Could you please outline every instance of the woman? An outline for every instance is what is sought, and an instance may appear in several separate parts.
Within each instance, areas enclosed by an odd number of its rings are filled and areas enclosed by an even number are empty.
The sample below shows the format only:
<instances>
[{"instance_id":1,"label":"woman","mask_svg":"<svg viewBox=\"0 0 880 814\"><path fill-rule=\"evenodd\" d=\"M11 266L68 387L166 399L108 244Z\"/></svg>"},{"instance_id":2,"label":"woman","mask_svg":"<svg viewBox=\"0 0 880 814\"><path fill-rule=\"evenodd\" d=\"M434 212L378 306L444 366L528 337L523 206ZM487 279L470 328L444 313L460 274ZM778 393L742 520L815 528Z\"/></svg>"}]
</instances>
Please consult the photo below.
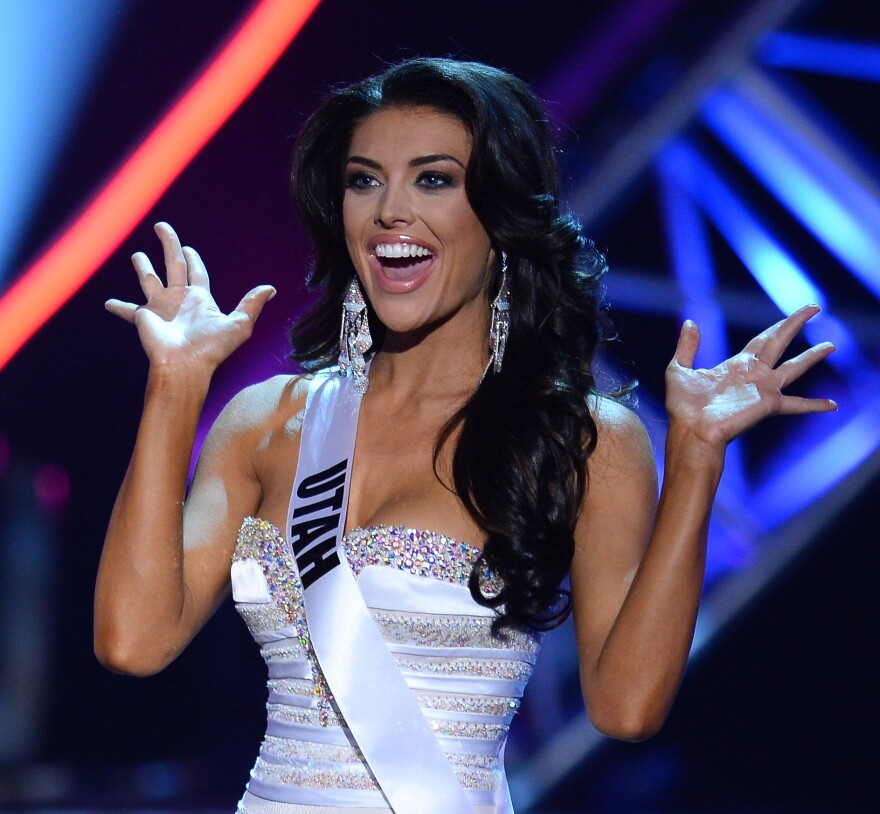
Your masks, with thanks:
<instances>
[{"instance_id":1,"label":"woman","mask_svg":"<svg viewBox=\"0 0 880 814\"><path fill-rule=\"evenodd\" d=\"M708 371L691 369L700 338L695 324L686 321L667 375L668 434L664 483L658 506L652 451L639 420L621 404L596 394L591 369L602 326L597 289L604 262L560 206L552 138L541 105L522 81L478 63L414 59L331 96L307 122L299 139L293 173L293 198L317 249L312 281L323 293L315 309L293 330L294 357L320 372L311 377L277 377L240 393L221 415L205 443L191 492L183 505L187 468L199 414L214 368L247 338L274 289L258 286L227 316L216 309L202 262L164 223L155 227L165 254L166 286L143 253L132 258L148 303L108 302L108 310L134 323L151 363L146 400L135 451L110 522L96 591L96 653L108 668L141 675L157 672L177 656L225 596L232 580L233 595L269 665L268 733L239 811L317 814L330 811L509 812L502 744L538 648L539 633L574 612L584 701L595 726L617 738L644 739L662 725L685 667L701 588L708 518L728 441L769 414L833 411L833 401L783 396L780 390L834 350L825 342L776 367L789 342L818 308L810 305L759 335L737 356ZM570 570L571 596L558 586Z\"/></svg>"}]
</instances>

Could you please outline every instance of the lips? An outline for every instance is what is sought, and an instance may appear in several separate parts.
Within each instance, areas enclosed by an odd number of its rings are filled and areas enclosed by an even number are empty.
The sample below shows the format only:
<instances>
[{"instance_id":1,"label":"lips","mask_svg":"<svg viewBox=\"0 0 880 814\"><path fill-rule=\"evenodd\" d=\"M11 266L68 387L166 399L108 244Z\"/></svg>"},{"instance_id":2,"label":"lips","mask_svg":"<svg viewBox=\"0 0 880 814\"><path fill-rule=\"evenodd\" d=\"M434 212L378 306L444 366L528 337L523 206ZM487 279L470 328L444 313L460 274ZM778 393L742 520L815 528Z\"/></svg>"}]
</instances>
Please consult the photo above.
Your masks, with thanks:
<instances>
[{"instance_id":1,"label":"lips","mask_svg":"<svg viewBox=\"0 0 880 814\"><path fill-rule=\"evenodd\" d=\"M375 237L370 242L371 255L370 259L377 285L383 290L389 293L407 293L416 289L426 280L434 266L435 252L427 246L408 237L402 236L391 239L384 237Z\"/></svg>"}]
</instances>

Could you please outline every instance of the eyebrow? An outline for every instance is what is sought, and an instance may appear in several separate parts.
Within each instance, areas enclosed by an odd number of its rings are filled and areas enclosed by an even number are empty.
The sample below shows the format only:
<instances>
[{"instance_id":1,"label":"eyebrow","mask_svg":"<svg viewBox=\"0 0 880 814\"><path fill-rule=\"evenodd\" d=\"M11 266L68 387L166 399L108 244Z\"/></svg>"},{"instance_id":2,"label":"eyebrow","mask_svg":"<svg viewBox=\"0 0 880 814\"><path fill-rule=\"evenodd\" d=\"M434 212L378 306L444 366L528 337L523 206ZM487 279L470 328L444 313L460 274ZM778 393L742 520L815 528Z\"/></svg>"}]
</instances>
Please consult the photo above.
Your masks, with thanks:
<instances>
[{"instance_id":1,"label":"eyebrow","mask_svg":"<svg viewBox=\"0 0 880 814\"><path fill-rule=\"evenodd\" d=\"M417 167L440 162L449 161L453 162L458 165L463 169L467 168L456 158L449 154L439 153L416 157L409 161L409 167ZM366 166L372 169L381 170L382 166L379 162L360 156L354 155L349 157L348 163L354 163Z\"/></svg>"}]
</instances>

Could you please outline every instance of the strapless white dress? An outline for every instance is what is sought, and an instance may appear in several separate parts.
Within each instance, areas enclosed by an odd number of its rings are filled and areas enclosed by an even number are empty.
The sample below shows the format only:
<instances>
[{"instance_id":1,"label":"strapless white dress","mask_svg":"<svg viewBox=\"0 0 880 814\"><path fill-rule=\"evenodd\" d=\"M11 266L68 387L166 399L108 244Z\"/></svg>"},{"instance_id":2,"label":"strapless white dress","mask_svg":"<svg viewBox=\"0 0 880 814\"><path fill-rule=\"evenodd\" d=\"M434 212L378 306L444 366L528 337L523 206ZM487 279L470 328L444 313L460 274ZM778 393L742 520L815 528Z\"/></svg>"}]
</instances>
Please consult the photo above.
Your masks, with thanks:
<instances>
[{"instance_id":1,"label":"strapless white dress","mask_svg":"<svg viewBox=\"0 0 880 814\"><path fill-rule=\"evenodd\" d=\"M539 649L539 637L521 631L492 635L493 612L473 601L467 584L480 550L437 533L397 527L377 527L350 531L343 539L343 549L368 608L477 814L511 814L503 761L504 744ZM248 517L242 526L233 559L233 588L236 570L261 571L268 589L264 597L247 596L235 605L258 644L268 667L267 731L238 814L366 814L391 811L336 706L312 650L302 606L302 589L284 533L266 521ZM487 589L492 590L492 575L486 575Z\"/></svg>"}]
</instances>

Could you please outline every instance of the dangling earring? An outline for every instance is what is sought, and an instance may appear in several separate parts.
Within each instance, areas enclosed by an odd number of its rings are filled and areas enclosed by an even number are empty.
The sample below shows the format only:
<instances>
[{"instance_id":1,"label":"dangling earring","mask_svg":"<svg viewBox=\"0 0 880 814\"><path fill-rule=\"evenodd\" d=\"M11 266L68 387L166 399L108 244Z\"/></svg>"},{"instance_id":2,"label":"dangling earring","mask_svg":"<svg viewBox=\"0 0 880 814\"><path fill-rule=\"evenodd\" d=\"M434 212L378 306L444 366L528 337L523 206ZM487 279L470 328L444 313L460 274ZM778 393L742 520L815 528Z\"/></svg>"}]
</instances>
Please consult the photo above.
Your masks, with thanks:
<instances>
[{"instance_id":1,"label":"dangling earring","mask_svg":"<svg viewBox=\"0 0 880 814\"><path fill-rule=\"evenodd\" d=\"M356 275L352 280L344 298L340 339L340 351L338 361L340 375L353 378L356 391L362 395L366 392L368 385L364 355L373 345L369 327L367 306Z\"/></svg>"},{"instance_id":2,"label":"dangling earring","mask_svg":"<svg viewBox=\"0 0 880 814\"><path fill-rule=\"evenodd\" d=\"M508 285L507 272L508 268L506 252L501 251L501 280L499 290L491 305L491 319L489 332L490 354L490 364L495 374L501 371L503 358L509 333L510 313L510 293Z\"/></svg>"}]
</instances>

